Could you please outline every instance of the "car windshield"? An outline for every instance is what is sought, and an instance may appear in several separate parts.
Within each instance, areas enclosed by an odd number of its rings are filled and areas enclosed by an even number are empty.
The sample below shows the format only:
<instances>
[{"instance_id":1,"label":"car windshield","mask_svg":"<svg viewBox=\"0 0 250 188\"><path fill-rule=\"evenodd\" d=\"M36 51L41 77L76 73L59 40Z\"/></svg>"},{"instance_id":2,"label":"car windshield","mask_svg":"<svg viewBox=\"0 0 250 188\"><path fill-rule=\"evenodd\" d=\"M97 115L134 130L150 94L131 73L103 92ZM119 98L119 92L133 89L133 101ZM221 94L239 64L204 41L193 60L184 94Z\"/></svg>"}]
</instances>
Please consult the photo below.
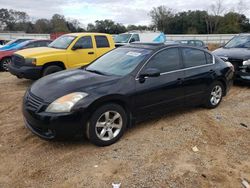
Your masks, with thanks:
<instances>
[{"instance_id":1,"label":"car windshield","mask_svg":"<svg viewBox=\"0 0 250 188\"><path fill-rule=\"evenodd\" d=\"M128 43L129 40L132 34L120 34L116 36L115 37L114 39L115 43Z\"/></svg>"},{"instance_id":2,"label":"car windshield","mask_svg":"<svg viewBox=\"0 0 250 188\"><path fill-rule=\"evenodd\" d=\"M250 48L250 36L236 36L225 45L225 48Z\"/></svg>"},{"instance_id":3,"label":"car windshield","mask_svg":"<svg viewBox=\"0 0 250 188\"><path fill-rule=\"evenodd\" d=\"M151 50L142 49L130 48L118 48L104 55L95 61L86 68L86 71L94 72L99 74L108 75L124 76L132 72L142 60L144 60L148 54L150 54Z\"/></svg>"},{"instance_id":4,"label":"car windshield","mask_svg":"<svg viewBox=\"0 0 250 188\"><path fill-rule=\"evenodd\" d=\"M65 35L67 36L62 36L55 40L51 43L50 43L48 47L59 49L67 49L74 40L77 37L73 36L71 36Z\"/></svg>"}]
</instances>

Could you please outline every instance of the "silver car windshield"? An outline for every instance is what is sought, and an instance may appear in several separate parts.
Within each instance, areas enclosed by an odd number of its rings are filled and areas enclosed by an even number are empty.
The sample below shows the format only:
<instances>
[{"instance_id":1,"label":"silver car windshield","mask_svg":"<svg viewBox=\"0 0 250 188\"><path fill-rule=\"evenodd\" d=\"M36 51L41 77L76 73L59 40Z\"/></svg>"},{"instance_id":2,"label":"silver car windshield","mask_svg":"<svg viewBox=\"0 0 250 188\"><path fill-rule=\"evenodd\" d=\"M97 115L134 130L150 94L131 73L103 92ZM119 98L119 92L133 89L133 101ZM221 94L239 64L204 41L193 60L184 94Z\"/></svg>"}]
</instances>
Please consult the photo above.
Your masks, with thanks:
<instances>
[{"instance_id":1,"label":"silver car windshield","mask_svg":"<svg viewBox=\"0 0 250 188\"><path fill-rule=\"evenodd\" d=\"M115 43L128 43L130 38L131 38L131 35L133 34L121 34L117 35L114 39Z\"/></svg>"}]
</instances>

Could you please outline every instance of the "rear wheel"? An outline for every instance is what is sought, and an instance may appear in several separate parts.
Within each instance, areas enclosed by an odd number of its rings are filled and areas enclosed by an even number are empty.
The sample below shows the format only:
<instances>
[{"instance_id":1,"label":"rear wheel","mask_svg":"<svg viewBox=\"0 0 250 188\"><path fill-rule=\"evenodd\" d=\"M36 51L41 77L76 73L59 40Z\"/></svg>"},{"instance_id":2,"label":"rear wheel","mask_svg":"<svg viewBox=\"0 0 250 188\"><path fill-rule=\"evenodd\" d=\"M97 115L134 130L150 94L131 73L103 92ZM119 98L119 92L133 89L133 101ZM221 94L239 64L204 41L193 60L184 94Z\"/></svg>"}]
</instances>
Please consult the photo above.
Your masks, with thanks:
<instances>
[{"instance_id":1,"label":"rear wheel","mask_svg":"<svg viewBox=\"0 0 250 188\"><path fill-rule=\"evenodd\" d=\"M225 89L222 83L220 82L216 82L210 87L209 91L208 96L206 100L205 107L212 109L212 108L216 108L220 103L222 101L224 90Z\"/></svg>"},{"instance_id":2,"label":"rear wheel","mask_svg":"<svg viewBox=\"0 0 250 188\"><path fill-rule=\"evenodd\" d=\"M3 71L8 71L8 66L11 62L11 58L4 58L0 63L0 70Z\"/></svg>"},{"instance_id":3,"label":"rear wheel","mask_svg":"<svg viewBox=\"0 0 250 188\"><path fill-rule=\"evenodd\" d=\"M91 143L92 143L98 146L107 146L112 144L119 140L122 136L125 131L127 123L127 116L125 111L120 105L114 104L109 104L102 106L95 111L90 119L89 123L87 125L87 136Z\"/></svg>"},{"instance_id":4,"label":"rear wheel","mask_svg":"<svg viewBox=\"0 0 250 188\"><path fill-rule=\"evenodd\" d=\"M44 69L42 75L43 76L47 76L47 75L55 73L63 70L63 68L59 66L55 65L51 65L45 68Z\"/></svg>"}]
</instances>

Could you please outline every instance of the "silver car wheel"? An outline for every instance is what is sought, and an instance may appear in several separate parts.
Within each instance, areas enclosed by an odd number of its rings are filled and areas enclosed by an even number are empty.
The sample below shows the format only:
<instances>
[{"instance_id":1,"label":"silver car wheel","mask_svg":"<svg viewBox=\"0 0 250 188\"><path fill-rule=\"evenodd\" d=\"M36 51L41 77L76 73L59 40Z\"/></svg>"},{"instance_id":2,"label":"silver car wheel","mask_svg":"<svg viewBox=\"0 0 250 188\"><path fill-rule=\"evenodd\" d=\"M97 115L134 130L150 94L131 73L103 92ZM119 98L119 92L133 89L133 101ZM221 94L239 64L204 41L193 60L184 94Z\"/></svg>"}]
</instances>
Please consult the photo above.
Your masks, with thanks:
<instances>
[{"instance_id":1,"label":"silver car wheel","mask_svg":"<svg viewBox=\"0 0 250 188\"><path fill-rule=\"evenodd\" d=\"M96 124L95 129L97 137L103 141L109 141L118 136L122 128L123 124L122 118L120 114L118 112L114 111L107 111L100 116Z\"/></svg>"},{"instance_id":2,"label":"silver car wheel","mask_svg":"<svg viewBox=\"0 0 250 188\"><path fill-rule=\"evenodd\" d=\"M221 101L222 97L222 87L220 85L216 85L213 89L211 93L211 96L210 101L213 106L216 106Z\"/></svg>"}]
</instances>

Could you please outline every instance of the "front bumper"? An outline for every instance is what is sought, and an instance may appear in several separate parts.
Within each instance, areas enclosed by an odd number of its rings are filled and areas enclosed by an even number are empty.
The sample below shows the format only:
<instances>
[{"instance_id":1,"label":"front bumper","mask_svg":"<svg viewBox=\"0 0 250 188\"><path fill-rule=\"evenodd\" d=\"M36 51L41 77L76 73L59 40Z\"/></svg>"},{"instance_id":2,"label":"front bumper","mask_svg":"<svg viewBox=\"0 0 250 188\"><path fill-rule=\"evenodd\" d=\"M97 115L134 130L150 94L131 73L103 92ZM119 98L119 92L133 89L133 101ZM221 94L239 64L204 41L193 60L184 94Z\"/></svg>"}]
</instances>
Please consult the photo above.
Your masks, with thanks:
<instances>
[{"instance_id":1,"label":"front bumper","mask_svg":"<svg viewBox=\"0 0 250 188\"><path fill-rule=\"evenodd\" d=\"M250 82L250 66L243 66L238 68L240 69L237 71L236 70L235 76L235 80L238 81Z\"/></svg>"},{"instance_id":2,"label":"front bumper","mask_svg":"<svg viewBox=\"0 0 250 188\"><path fill-rule=\"evenodd\" d=\"M65 113L57 114L42 112L41 113L35 112L32 111L23 106L23 114L26 127L33 133L41 138L48 140L50 140L58 138L63 138L74 137L80 135L81 137L84 133L84 127L87 121L87 117L84 117L83 113L79 112Z\"/></svg>"},{"instance_id":3,"label":"front bumper","mask_svg":"<svg viewBox=\"0 0 250 188\"><path fill-rule=\"evenodd\" d=\"M35 80L40 78L42 74L42 67L40 66L17 66L12 63L10 63L9 66L9 72L14 75L18 77L19 78L23 78Z\"/></svg>"}]
</instances>

